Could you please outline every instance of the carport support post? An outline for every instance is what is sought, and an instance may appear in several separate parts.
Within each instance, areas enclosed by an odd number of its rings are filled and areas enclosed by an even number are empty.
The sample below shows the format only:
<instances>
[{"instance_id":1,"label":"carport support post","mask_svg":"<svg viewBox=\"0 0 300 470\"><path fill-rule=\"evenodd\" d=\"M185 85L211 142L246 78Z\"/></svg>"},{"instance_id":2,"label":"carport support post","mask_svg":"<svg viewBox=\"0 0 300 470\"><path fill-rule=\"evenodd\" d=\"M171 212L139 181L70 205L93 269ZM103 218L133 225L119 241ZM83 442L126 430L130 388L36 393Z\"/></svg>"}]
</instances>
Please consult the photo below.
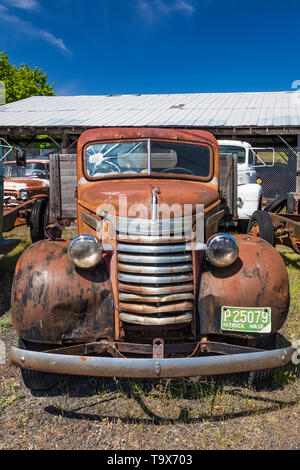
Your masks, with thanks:
<instances>
[{"instance_id":1,"label":"carport support post","mask_svg":"<svg viewBox=\"0 0 300 470\"><path fill-rule=\"evenodd\" d=\"M67 154L67 150L69 146L69 135L64 132L63 131L62 138L62 154Z\"/></svg>"}]
</instances>

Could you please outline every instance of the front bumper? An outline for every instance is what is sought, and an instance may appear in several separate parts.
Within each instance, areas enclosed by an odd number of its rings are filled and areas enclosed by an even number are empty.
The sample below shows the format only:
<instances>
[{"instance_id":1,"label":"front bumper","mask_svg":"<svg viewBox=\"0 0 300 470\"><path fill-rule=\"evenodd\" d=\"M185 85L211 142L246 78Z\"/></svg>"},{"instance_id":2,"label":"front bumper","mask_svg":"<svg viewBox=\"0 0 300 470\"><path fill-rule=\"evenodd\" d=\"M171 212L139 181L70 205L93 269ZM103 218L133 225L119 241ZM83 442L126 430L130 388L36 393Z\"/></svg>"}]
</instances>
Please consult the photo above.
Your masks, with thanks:
<instances>
[{"instance_id":1,"label":"front bumper","mask_svg":"<svg viewBox=\"0 0 300 470\"><path fill-rule=\"evenodd\" d=\"M53 373L90 376L136 378L166 378L199 376L218 375L280 367L290 362L295 351L294 347L270 351L233 354L222 356L162 359L130 359L103 357L97 357L65 355L28 351L12 347L10 354L11 363L22 368Z\"/></svg>"}]
</instances>

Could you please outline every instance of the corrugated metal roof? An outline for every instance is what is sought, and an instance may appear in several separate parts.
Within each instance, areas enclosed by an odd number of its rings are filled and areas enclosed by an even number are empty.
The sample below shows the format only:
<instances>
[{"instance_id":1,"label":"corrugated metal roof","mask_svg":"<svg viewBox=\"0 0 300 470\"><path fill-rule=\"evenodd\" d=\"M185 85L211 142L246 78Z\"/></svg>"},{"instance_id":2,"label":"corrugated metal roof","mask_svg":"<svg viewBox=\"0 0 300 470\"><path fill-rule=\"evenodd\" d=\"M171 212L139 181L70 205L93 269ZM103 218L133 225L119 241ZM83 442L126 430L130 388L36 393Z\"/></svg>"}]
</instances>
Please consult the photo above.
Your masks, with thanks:
<instances>
[{"instance_id":1,"label":"corrugated metal roof","mask_svg":"<svg viewBox=\"0 0 300 470\"><path fill-rule=\"evenodd\" d=\"M300 91L288 92L234 93L165 94L141 95L81 96L33 97L0 107L0 127L88 127L111 126L177 126L200 127L279 127L300 126Z\"/></svg>"}]
</instances>

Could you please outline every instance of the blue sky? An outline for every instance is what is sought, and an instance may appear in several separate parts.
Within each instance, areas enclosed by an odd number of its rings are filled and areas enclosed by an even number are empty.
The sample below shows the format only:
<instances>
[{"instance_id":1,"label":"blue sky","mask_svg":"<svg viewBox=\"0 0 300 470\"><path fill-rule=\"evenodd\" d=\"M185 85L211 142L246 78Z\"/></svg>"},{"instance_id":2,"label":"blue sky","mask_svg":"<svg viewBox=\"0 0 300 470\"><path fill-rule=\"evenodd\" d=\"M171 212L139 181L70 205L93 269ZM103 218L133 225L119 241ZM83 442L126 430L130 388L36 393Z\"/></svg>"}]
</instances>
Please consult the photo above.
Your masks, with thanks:
<instances>
[{"instance_id":1,"label":"blue sky","mask_svg":"<svg viewBox=\"0 0 300 470\"><path fill-rule=\"evenodd\" d=\"M0 51L6 51L13 64L27 63L31 66L38 66L48 73L50 83L56 82L55 92L59 95L94 94L221 92L291 90L293 81L300 79L299 47L300 43L299 27L300 9L300 0L271 1L266 0L52 0L0 0Z\"/></svg>"}]
</instances>

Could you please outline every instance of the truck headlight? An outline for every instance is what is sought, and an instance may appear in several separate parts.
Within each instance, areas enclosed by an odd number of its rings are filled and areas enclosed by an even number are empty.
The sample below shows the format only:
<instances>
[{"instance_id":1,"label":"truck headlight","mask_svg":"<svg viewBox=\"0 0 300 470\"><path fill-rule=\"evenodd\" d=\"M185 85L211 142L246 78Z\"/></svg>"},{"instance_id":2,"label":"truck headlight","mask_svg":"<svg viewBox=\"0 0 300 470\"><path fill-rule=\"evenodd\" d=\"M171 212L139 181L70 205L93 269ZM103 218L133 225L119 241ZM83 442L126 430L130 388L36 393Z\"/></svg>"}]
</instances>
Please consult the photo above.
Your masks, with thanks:
<instances>
[{"instance_id":1,"label":"truck headlight","mask_svg":"<svg viewBox=\"0 0 300 470\"><path fill-rule=\"evenodd\" d=\"M69 257L74 264L78 267L82 269L88 269L94 267L101 262L102 254L102 249L99 243L95 237L90 235L81 235L73 239L69 247L68 252Z\"/></svg>"},{"instance_id":2,"label":"truck headlight","mask_svg":"<svg viewBox=\"0 0 300 470\"><path fill-rule=\"evenodd\" d=\"M19 197L22 198L20 199L24 201L28 200L28 194L27 190L20 190L19 195Z\"/></svg>"},{"instance_id":3,"label":"truck headlight","mask_svg":"<svg viewBox=\"0 0 300 470\"><path fill-rule=\"evenodd\" d=\"M238 257L239 253L239 248L237 243L235 239L231 235L227 234L218 234L209 240L206 253L207 257L211 264L217 267L226 267L231 265L235 262Z\"/></svg>"}]
</instances>

